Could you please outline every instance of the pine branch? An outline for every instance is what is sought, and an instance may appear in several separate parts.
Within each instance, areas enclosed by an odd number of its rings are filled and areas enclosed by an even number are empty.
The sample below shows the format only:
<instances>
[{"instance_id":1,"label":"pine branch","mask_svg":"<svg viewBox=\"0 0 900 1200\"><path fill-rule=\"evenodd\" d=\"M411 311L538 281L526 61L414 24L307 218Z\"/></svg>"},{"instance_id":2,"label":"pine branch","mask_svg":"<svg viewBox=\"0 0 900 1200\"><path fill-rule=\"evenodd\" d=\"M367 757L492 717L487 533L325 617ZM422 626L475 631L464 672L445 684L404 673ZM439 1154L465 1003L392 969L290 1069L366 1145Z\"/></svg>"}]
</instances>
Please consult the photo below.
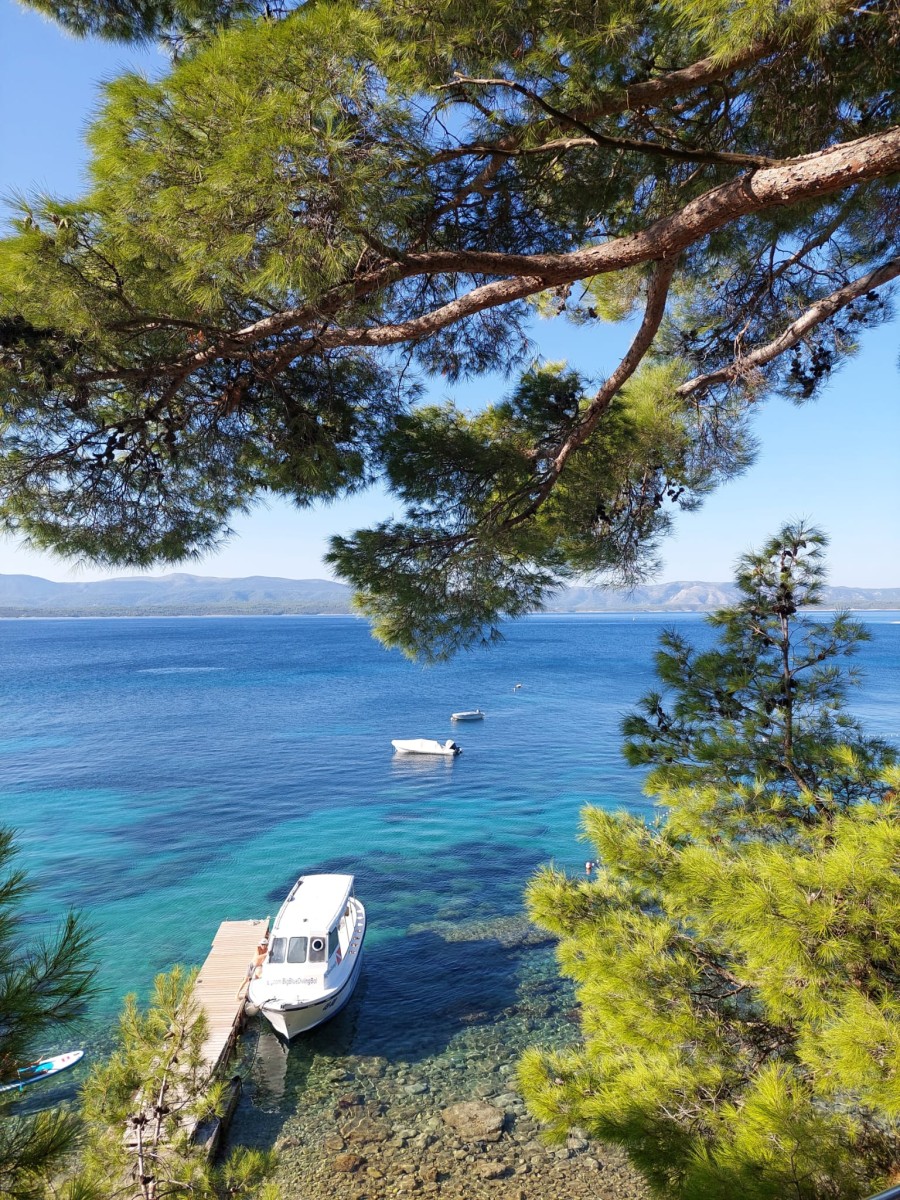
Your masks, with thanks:
<instances>
[{"instance_id":1,"label":"pine branch","mask_svg":"<svg viewBox=\"0 0 900 1200\"><path fill-rule=\"evenodd\" d=\"M471 251L421 251L407 255L402 265L392 263L333 290L324 304L285 310L241 328L203 350L154 367L154 374L180 381L214 360L246 357L251 346L295 329L305 330L350 300L357 301L405 279L434 274L479 274L512 276L475 288L447 304L404 322L362 327L328 328L286 343L276 351L260 352L255 362L275 370L300 357L346 347L384 347L423 340L473 315L578 280L672 257L739 218L775 208L809 201L900 169L900 127L793 159L775 167L761 169L709 190L672 215L657 220L642 230L593 247L560 255L544 254L525 255ZM82 373L76 378L80 385L146 377L146 367Z\"/></svg>"},{"instance_id":2,"label":"pine branch","mask_svg":"<svg viewBox=\"0 0 900 1200\"><path fill-rule=\"evenodd\" d=\"M737 359L727 366L689 380L679 387L678 394L684 396L706 391L715 385L749 377L759 368L768 364L800 342L806 334L864 295L900 276L900 256L895 256L871 271L830 294L812 305L777 337L765 345Z\"/></svg>"},{"instance_id":3,"label":"pine branch","mask_svg":"<svg viewBox=\"0 0 900 1200\"><path fill-rule=\"evenodd\" d=\"M649 283L647 301L642 322L626 355L591 400L572 431L556 450L536 496L523 510L500 524L500 528L512 528L533 516L550 495L571 456L590 436L613 400L638 367L652 344L663 318L669 289L675 270L676 258L658 263Z\"/></svg>"},{"instance_id":4,"label":"pine branch","mask_svg":"<svg viewBox=\"0 0 900 1200\"><path fill-rule=\"evenodd\" d=\"M501 78L485 79L473 79L458 77L455 84L476 84L509 89L525 97L549 115L558 126L580 130L584 136L580 139L567 139L563 144L565 149L591 145L681 161L734 166L765 167L779 165L779 160L767 156L708 150L685 145L671 146L662 143L628 138L605 134L593 128L584 118L557 108L538 93L518 82ZM543 144L539 149L545 152L549 149L561 148L561 142ZM529 153L535 153L537 148L529 148Z\"/></svg>"},{"instance_id":5,"label":"pine branch","mask_svg":"<svg viewBox=\"0 0 900 1200\"><path fill-rule=\"evenodd\" d=\"M586 122L656 106L661 102L720 81L741 70L763 60L777 47L773 40L765 40L756 43L737 55L724 60L716 55L703 58L688 66L671 71L657 77L631 83L573 114L576 119ZM519 152L526 130L506 138L494 141L469 143L437 153L430 161L435 165L469 155L515 154ZM491 78L481 79L459 75L454 82L442 88L453 88L463 84L487 86L499 82ZM552 131L556 124L555 119L547 123Z\"/></svg>"}]
</instances>

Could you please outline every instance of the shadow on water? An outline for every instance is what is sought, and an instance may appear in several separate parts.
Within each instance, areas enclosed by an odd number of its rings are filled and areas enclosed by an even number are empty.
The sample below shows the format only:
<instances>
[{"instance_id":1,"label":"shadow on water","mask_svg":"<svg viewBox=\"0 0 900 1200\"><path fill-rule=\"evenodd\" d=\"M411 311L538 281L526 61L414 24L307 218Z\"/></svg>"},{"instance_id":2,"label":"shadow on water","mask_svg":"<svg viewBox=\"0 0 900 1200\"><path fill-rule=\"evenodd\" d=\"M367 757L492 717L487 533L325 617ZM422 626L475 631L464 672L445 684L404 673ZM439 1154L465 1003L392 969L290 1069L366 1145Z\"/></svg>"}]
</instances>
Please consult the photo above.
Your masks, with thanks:
<instances>
[{"instance_id":1,"label":"shadow on water","mask_svg":"<svg viewBox=\"0 0 900 1200\"><path fill-rule=\"evenodd\" d=\"M413 1062L442 1053L464 1026L494 1021L517 1003L521 948L504 946L495 938L450 942L428 930L382 946L369 959L353 1052ZM392 1013L392 1021L384 1021L384 1012Z\"/></svg>"},{"instance_id":2,"label":"shadow on water","mask_svg":"<svg viewBox=\"0 0 900 1200\"><path fill-rule=\"evenodd\" d=\"M286 1118L298 1110L308 1087L310 1075L317 1061L333 1059L339 1075L344 1073L339 1061L350 1053L354 1042L365 985L365 967L360 982L350 1003L334 1018L318 1029L289 1043L276 1034L261 1015L252 1018L243 1039L244 1053L238 1067L245 1083L234 1127L240 1130L240 1143L270 1149L277 1141Z\"/></svg>"},{"instance_id":3,"label":"shadow on water","mask_svg":"<svg viewBox=\"0 0 900 1200\"><path fill-rule=\"evenodd\" d=\"M17 1117L33 1116L40 1112L52 1110L64 1105L71 1106L77 1102L80 1089L86 1079L87 1068L81 1064L58 1081L54 1080L52 1086L48 1081L26 1088L14 1095L8 1093L3 1097L7 1102L12 1101L10 1115Z\"/></svg>"},{"instance_id":4,"label":"shadow on water","mask_svg":"<svg viewBox=\"0 0 900 1200\"><path fill-rule=\"evenodd\" d=\"M265 1053L261 1073L269 1099L274 1099L280 1087L285 1098L296 1083L296 1074L316 1056L339 1060L352 1056L381 1056L392 1062L414 1062L441 1054L460 1031L475 1024L489 1023L517 1008L524 947L504 945L498 938L484 937L450 942L428 929L379 945L367 954L361 980L349 1005L335 1019L292 1043L286 1066L267 1038L261 1037L257 1054Z\"/></svg>"},{"instance_id":5,"label":"shadow on water","mask_svg":"<svg viewBox=\"0 0 900 1200\"><path fill-rule=\"evenodd\" d=\"M252 1020L243 1040L243 1055L234 1068L245 1079L234 1126L241 1129L241 1143L271 1148L277 1140L287 1116L296 1109L306 1088L314 1056L308 1053L298 1052L298 1045L289 1046L272 1031L261 1016Z\"/></svg>"},{"instance_id":6,"label":"shadow on water","mask_svg":"<svg viewBox=\"0 0 900 1200\"><path fill-rule=\"evenodd\" d=\"M523 1047L550 1036L553 1045L567 1038L561 1024L568 1021L573 999L570 989L555 970L552 955L546 947L508 945L489 937L449 943L428 929L386 947L378 946L368 958L357 991L347 1008L330 1022L286 1047L258 1017L254 1036L258 1038L243 1102L232 1135L241 1144L269 1148L276 1145L286 1122L293 1120L291 1136L295 1136L297 1114L308 1131L330 1113L340 1121L342 1106L360 1090L392 1105L398 1085L410 1079L409 1071L423 1071L425 1080L444 1081L429 1101L439 1108L451 1098L467 1098L471 1086L486 1081L476 1065L501 1059L511 1062ZM406 957L426 975L434 959L455 969L420 992L414 1005L404 986L403 961ZM446 1083L446 1100L436 1098ZM406 983L416 977L411 969ZM555 1013L550 1027L544 1022Z\"/></svg>"}]
</instances>

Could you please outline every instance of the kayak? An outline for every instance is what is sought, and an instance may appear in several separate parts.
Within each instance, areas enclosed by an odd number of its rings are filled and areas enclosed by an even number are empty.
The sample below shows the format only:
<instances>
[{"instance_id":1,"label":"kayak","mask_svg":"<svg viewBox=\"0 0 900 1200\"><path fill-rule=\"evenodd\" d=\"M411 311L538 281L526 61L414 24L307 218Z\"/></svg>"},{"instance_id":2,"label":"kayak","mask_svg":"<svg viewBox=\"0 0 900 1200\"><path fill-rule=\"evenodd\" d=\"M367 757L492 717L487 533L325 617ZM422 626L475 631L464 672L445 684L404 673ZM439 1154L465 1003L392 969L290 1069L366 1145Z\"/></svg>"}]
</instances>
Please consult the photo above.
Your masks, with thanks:
<instances>
[{"instance_id":1,"label":"kayak","mask_svg":"<svg viewBox=\"0 0 900 1200\"><path fill-rule=\"evenodd\" d=\"M0 1092L19 1090L31 1084L37 1083L73 1066L84 1057L84 1050L78 1050L40 1060L18 1069L16 1079L8 1082L0 1083Z\"/></svg>"}]
</instances>

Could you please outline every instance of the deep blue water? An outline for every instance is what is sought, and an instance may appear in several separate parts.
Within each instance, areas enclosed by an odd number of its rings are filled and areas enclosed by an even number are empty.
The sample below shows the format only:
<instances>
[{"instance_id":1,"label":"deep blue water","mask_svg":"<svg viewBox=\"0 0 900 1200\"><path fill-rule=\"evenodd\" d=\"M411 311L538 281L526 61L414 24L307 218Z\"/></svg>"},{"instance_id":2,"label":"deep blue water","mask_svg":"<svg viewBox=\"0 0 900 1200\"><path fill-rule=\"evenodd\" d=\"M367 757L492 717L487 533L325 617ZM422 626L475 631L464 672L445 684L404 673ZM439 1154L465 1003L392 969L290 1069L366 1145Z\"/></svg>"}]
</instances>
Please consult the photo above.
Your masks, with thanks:
<instances>
[{"instance_id":1,"label":"deep blue water","mask_svg":"<svg viewBox=\"0 0 900 1200\"><path fill-rule=\"evenodd\" d=\"M652 682L652 656L660 629L677 622L699 642L709 636L698 616L539 616L511 626L501 646L425 670L377 646L364 623L353 618L159 619L0 622L0 821L18 828L22 862L36 886L28 907L31 930L53 925L67 906L82 909L94 927L103 987L86 1040L99 1044L125 992L145 993L155 974L176 962L202 962L220 920L273 914L296 875L313 870L351 870L370 916L364 1012L355 1037L390 1057L393 1037L417 1024L424 1047L438 1045L458 1011L503 1005L520 965L515 955L500 955L488 939L454 943L411 925L493 918L520 910L522 889L534 866L550 859L580 871L590 850L577 840L579 811L587 802L648 812L639 776L620 759L619 720ZM858 656L866 677L851 706L875 733L900 734L896 686L900 673L900 613L870 613L873 638ZM456 737L465 750L457 760L401 758L392 755L392 737ZM452 727L449 712L478 705L488 713L485 722Z\"/></svg>"}]
</instances>

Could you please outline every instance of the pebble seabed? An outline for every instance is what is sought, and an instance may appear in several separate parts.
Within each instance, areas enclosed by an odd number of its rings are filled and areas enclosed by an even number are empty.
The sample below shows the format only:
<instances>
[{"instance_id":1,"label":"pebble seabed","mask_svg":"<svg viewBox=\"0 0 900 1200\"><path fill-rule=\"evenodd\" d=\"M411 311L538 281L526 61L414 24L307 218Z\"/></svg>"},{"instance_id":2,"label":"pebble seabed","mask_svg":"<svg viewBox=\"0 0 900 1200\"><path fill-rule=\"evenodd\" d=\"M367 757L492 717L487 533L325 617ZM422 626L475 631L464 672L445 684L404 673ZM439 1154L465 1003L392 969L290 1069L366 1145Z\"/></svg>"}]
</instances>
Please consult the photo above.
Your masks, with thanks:
<instances>
[{"instance_id":1,"label":"pebble seabed","mask_svg":"<svg viewBox=\"0 0 900 1200\"><path fill-rule=\"evenodd\" d=\"M355 1039L338 1028L344 1018L335 1019L332 1033L291 1048L290 1059L268 1031L260 1030L248 1073L249 1085L231 1135L235 1143L274 1147L278 1153L277 1181L286 1200L367 1200L404 1195L430 1195L456 1200L535 1200L553 1198L604 1200L647 1200L647 1189L619 1151L572 1130L565 1145L549 1145L516 1089L515 1064L520 1051L528 1045L562 1046L579 1036L572 994L558 979L551 949L535 944L534 931L524 922L510 922L506 943L521 942L521 982L515 1003L501 1011L458 1014L455 1030L437 1053L403 1053L409 1031L398 1031L396 1053L342 1054ZM434 1018L421 1013L422 1027Z\"/></svg>"}]
</instances>

